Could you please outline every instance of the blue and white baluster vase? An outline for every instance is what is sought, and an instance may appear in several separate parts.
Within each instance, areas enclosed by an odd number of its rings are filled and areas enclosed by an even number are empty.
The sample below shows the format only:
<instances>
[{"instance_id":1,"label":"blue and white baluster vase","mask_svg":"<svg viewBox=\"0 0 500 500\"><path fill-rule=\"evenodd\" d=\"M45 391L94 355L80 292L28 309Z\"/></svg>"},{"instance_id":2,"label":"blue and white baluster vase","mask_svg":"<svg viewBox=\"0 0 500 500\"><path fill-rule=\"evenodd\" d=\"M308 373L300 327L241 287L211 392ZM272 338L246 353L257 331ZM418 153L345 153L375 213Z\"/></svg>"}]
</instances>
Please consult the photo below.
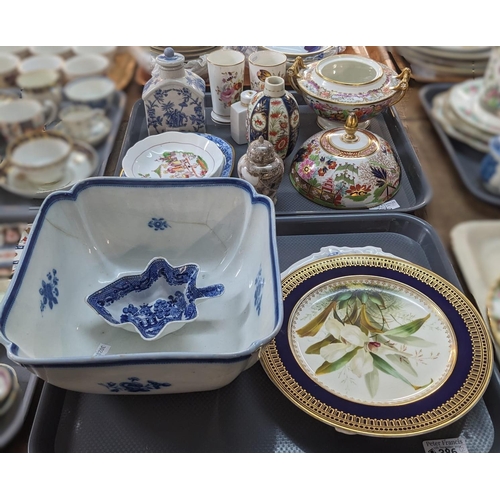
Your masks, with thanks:
<instances>
[{"instance_id":1,"label":"blue and white baluster vase","mask_svg":"<svg viewBox=\"0 0 500 500\"><path fill-rule=\"evenodd\" d=\"M265 79L264 91L256 93L248 107L247 120L248 142L256 140L261 136L266 140L272 143L276 152L283 160L291 154L294 149L298 138L300 121L298 104L292 94L285 90L285 82L283 78L276 76L271 76Z\"/></svg>"},{"instance_id":2,"label":"blue and white baluster vase","mask_svg":"<svg viewBox=\"0 0 500 500\"><path fill-rule=\"evenodd\" d=\"M185 68L185 59L183 55L176 53L170 47L165 49L164 53L156 58L157 66L153 72L152 78L145 84L142 95L145 108L148 131L148 135L154 135L169 131L198 132L205 133L205 108L204 101L206 85L204 79Z\"/></svg>"}]
</instances>

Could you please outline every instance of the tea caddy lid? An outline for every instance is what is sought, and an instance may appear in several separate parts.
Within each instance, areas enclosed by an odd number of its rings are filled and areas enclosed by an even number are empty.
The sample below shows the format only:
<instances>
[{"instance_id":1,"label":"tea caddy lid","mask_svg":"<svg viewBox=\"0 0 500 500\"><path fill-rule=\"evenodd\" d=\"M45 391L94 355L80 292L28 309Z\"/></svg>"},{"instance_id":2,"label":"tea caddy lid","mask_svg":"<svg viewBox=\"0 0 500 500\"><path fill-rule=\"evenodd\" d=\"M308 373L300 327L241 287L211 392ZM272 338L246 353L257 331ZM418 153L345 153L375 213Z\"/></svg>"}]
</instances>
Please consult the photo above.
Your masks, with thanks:
<instances>
[{"instance_id":1,"label":"tea caddy lid","mask_svg":"<svg viewBox=\"0 0 500 500\"><path fill-rule=\"evenodd\" d=\"M268 165L274 162L277 156L274 147L271 142L264 139L262 135L256 140L251 142L248 147L247 153L247 157L249 161L257 165L263 166Z\"/></svg>"},{"instance_id":2,"label":"tea caddy lid","mask_svg":"<svg viewBox=\"0 0 500 500\"><path fill-rule=\"evenodd\" d=\"M241 93L240 100L241 104L245 106L248 106L253 98L257 92L252 90L246 90Z\"/></svg>"},{"instance_id":3,"label":"tea caddy lid","mask_svg":"<svg viewBox=\"0 0 500 500\"><path fill-rule=\"evenodd\" d=\"M185 58L182 54L177 53L170 47L166 47L162 55L157 56L156 60L158 64L161 68L172 70L173 69L179 69L184 66Z\"/></svg>"}]
</instances>

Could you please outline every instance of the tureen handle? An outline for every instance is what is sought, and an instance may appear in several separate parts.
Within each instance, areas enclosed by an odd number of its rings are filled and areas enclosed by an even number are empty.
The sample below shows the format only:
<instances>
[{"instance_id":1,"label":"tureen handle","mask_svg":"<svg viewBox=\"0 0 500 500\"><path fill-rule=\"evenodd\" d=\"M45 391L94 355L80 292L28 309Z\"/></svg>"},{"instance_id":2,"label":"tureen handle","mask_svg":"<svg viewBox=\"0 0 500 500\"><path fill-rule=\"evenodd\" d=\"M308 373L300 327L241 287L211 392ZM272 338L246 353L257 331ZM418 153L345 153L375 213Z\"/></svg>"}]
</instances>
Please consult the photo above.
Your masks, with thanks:
<instances>
[{"instance_id":1,"label":"tureen handle","mask_svg":"<svg viewBox=\"0 0 500 500\"><path fill-rule=\"evenodd\" d=\"M400 74L395 77L398 80L400 80L396 85L390 88L390 90L398 91L399 90L405 91L408 90L411 73L410 69L407 67L405 68L404 68Z\"/></svg>"},{"instance_id":2,"label":"tureen handle","mask_svg":"<svg viewBox=\"0 0 500 500\"><path fill-rule=\"evenodd\" d=\"M288 68L287 73L289 77L292 88L299 93L301 92L297 83L297 78L300 70L305 69L306 67L301 56L297 56L295 60L292 65Z\"/></svg>"}]
</instances>

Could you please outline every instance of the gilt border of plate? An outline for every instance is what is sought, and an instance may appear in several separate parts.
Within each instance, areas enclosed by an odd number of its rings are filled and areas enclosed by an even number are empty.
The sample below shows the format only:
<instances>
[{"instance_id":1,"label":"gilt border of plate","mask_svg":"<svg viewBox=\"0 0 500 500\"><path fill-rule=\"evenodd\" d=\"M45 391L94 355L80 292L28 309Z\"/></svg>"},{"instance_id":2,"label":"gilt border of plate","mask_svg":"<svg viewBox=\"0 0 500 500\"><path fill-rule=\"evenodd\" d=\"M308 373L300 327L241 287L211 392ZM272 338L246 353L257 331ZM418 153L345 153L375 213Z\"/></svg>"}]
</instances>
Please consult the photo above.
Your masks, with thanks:
<instances>
[{"instance_id":1,"label":"gilt border of plate","mask_svg":"<svg viewBox=\"0 0 500 500\"><path fill-rule=\"evenodd\" d=\"M401 259L370 255L339 255L318 260L294 271L282 280L282 295L284 303L284 318L283 325L276 337L260 351L260 361L267 375L286 397L301 409L313 417L344 432L377 437L407 437L431 432L447 426L461 418L479 401L487 387L493 370L493 347L487 327L480 314L463 293L446 280L429 270ZM423 399L399 406L372 406L349 401L331 393L312 380L297 363L289 343L288 324L290 316L297 302L311 289L332 279L349 275L369 275L393 279L417 290L425 295L436 304L451 324L457 340L458 350L455 368L443 385Z\"/></svg>"}]
</instances>

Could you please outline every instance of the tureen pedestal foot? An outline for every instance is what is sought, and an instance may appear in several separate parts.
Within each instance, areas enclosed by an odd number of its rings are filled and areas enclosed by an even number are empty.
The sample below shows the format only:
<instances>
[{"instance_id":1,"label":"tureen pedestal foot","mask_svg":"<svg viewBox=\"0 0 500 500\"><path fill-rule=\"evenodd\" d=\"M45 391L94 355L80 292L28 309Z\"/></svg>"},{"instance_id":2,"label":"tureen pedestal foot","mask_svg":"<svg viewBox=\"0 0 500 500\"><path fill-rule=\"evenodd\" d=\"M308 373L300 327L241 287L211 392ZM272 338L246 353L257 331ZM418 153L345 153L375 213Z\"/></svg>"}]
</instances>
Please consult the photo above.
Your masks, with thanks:
<instances>
[{"instance_id":1,"label":"tureen pedestal foot","mask_svg":"<svg viewBox=\"0 0 500 500\"><path fill-rule=\"evenodd\" d=\"M346 122L329 120L320 116L317 116L317 124L320 128L324 130L328 130L338 128L343 128ZM368 129L370 122L370 120L366 120L366 121L358 123L358 129Z\"/></svg>"}]
</instances>

